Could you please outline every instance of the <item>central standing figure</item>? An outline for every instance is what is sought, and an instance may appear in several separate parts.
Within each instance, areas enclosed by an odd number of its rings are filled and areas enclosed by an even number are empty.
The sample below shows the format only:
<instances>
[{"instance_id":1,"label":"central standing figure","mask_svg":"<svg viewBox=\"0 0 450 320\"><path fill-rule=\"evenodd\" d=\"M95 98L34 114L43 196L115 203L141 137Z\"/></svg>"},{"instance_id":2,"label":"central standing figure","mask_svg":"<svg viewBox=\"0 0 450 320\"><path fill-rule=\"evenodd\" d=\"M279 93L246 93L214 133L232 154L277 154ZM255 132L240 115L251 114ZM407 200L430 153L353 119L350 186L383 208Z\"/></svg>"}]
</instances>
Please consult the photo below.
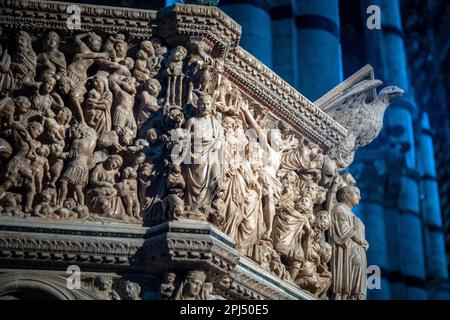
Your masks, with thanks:
<instances>
[{"instance_id":1,"label":"central standing figure","mask_svg":"<svg viewBox=\"0 0 450 320\"><path fill-rule=\"evenodd\" d=\"M186 128L190 145L188 155L183 164L183 173L186 184L185 200L187 205L193 210L202 208L207 205L210 205L214 194L218 184L218 180L221 175L222 167L222 150L223 130L220 121L215 117L214 112L213 100L211 96L204 94L200 96L198 103L197 115L189 119L186 124Z\"/></svg>"}]
</instances>

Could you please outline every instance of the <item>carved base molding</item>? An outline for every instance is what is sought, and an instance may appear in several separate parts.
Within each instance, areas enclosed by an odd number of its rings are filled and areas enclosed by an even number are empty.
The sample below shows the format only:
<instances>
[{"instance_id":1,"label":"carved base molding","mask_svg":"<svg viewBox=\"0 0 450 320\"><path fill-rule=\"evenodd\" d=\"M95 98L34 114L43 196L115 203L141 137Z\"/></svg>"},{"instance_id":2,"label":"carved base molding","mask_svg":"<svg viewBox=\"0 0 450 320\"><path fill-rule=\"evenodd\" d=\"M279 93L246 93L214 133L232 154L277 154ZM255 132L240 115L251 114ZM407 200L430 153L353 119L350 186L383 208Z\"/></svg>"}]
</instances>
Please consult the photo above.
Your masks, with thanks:
<instances>
[{"instance_id":1,"label":"carved base molding","mask_svg":"<svg viewBox=\"0 0 450 320\"><path fill-rule=\"evenodd\" d=\"M151 228L138 227L117 223L106 224L89 222L76 224L61 222L27 221L11 218L7 219L1 218L0 223L0 266L0 297L12 285L11 281L25 285L36 280L48 287L56 286L62 290L62 294L54 297L59 299L101 299L91 287L69 294L66 287L67 276L66 270L69 265L76 265L80 267L82 278L97 277L111 277L120 279L122 274L132 274L138 285L156 289L165 272L173 272L178 275L194 269L204 271L208 280L214 284L214 292L226 299L294 299L307 300L316 298L307 292L281 280L252 261L240 255L233 240L208 223L190 220L173 221ZM151 279L146 283L140 274L151 275Z\"/></svg>"}]
</instances>

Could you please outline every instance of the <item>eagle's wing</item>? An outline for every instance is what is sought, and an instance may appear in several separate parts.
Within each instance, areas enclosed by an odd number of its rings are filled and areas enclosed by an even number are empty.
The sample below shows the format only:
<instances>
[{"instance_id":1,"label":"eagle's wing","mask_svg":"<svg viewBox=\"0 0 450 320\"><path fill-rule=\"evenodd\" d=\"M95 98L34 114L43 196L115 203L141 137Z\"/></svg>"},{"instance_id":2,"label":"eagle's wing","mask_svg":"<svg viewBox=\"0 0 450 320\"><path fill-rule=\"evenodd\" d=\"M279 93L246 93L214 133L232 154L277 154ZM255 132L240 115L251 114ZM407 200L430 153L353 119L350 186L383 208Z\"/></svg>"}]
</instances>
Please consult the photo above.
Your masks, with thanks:
<instances>
[{"instance_id":1,"label":"eagle's wing","mask_svg":"<svg viewBox=\"0 0 450 320\"><path fill-rule=\"evenodd\" d=\"M364 80L351 87L329 103L323 107L323 111L325 112L352 133L356 131L359 124L361 124L362 120L367 117L369 111L367 108L367 104L377 98L376 88L383 83L379 80Z\"/></svg>"}]
</instances>

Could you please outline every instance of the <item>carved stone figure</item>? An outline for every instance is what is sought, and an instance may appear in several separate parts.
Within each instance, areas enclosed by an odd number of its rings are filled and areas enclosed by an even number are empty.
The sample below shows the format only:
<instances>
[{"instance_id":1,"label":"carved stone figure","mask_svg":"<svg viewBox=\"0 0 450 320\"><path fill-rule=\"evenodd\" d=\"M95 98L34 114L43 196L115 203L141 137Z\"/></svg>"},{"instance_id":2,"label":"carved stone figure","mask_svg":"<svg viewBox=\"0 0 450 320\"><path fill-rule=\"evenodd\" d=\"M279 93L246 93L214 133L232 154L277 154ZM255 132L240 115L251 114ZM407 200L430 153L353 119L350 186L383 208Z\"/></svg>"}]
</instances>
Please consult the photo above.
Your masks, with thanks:
<instances>
[{"instance_id":1,"label":"carved stone figure","mask_svg":"<svg viewBox=\"0 0 450 320\"><path fill-rule=\"evenodd\" d=\"M110 155L106 161L98 164L95 167L92 171L90 179L90 185L94 188L90 191L92 202L92 208L95 212L109 216L119 216L124 214L123 206L116 185L116 178L119 174L118 169L123 165L123 160L121 156L117 155ZM131 186L125 184L120 187L120 192L125 198L125 193L129 196L127 188ZM133 217L133 202L131 201L130 205L131 205L130 209L132 213L129 217Z\"/></svg>"},{"instance_id":2,"label":"carved stone figure","mask_svg":"<svg viewBox=\"0 0 450 320\"><path fill-rule=\"evenodd\" d=\"M38 92L31 97L32 108L36 114L42 117L54 118L54 110L61 110L64 106L63 102L61 98L58 94L53 92L56 84L56 80L52 76L48 76L42 83L39 88Z\"/></svg>"},{"instance_id":3,"label":"carved stone figure","mask_svg":"<svg viewBox=\"0 0 450 320\"><path fill-rule=\"evenodd\" d=\"M206 279L206 275L203 271L193 270L194 271L189 271L185 278L180 285L178 289L174 298L176 300L203 300L205 297L202 296L202 289Z\"/></svg>"},{"instance_id":4,"label":"carved stone figure","mask_svg":"<svg viewBox=\"0 0 450 320\"><path fill-rule=\"evenodd\" d=\"M124 300L141 300L140 295L141 290L141 286L137 283L130 281L126 280L124 284Z\"/></svg>"},{"instance_id":5,"label":"carved stone figure","mask_svg":"<svg viewBox=\"0 0 450 320\"><path fill-rule=\"evenodd\" d=\"M114 282L112 278L111 277L103 276L97 276L99 277L95 277L94 282L93 284L96 290L97 295L101 298L105 300L121 300L121 299L114 287Z\"/></svg>"},{"instance_id":6,"label":"carved stone figure","mask_svg":"<svg viewBox=\"0 0 450 320\"><path fill-rule=\"evenodd\" d=\"M14 157L10 160L6 167L6 171L3 183L0 187L0 199L3 195L3 193L13 187L25 187L28 191L25 195L25 212L30 212L32 209L33 200L36 193L35 183L32 175L30 175L30 169L31 161L29 157L32 151L37 145L36 139L43 133L43 126L37 122L30 122L26 128L19 122L14 122L11 134L12 134L11 138L14 143L16 150Z\"/></svg>"},{"instance_id":7,"label":"carved stone figure","mask_svg":"<svg viewBox=\"0 0 450 320\"><path fill-rule=\"evenodd\" d=\"M62 77L60 80L60 87L64 94L68 94L74 110L73 109L74 114L79 121L84 122L84 116L82 108L82 104L84 100L84 95L86 91L85 85L88 77L87 74L88 69L97 61L101 61L108 58L108 53L99 53L101 46L102 37L92 32L91 33L79 34L74 37L75 53L72 63L67 67L67 78Z\"/></svg>"},{"instance_id":8,"label":"carved stone figure","mask_svg":"<svg viewBox=\"0 0 450 320\"><path fill-rule=\"evenodd\" d=\"M144 82L144 87L142 92L140 96L140 108L139 113L137 117L137 125L140 130L143 125L152 115L158 111L160 107L158 99L161 89L161 85L157 79L149 79Z\"/></svg>"},{"instance_id":9,"label":"carved stone figure","mask_svg":"<svg viewBox=\"0 0 450 320\"><path fill-rule=\"evenodd\" d=\"M269 133L265 133L259 125L244 103L241 107L243 120L247 122L248 126L254 130L259 138L264 155L264 164L261 170L261 175L263 178L263 203L264 221L266 225L266 231L264 235L265 238L269 239L272 233L273 222L275 215L275 209L281 190L281 183L277 177L277 172L280 168L281 165L282 151L280 150L281 140L280 130L270 130Z\"/></svg>"},{"instance_id":10,"label":"carved stone figure","mask_svg":"<svg viewBox=\"0 0 450 320\"><path fill-rule=\"evenodd\" d=\"M8 52L6 47L4 47L0 42L0 98L10 95L14 88L14 78L11 69L11 61L12 63L11 57Z\"/></svg>"},{"instance_id":11,"label":"carved stone figure","mask_svg":"<svg viewBox=\"0 0 450 320\"><path fill-rule=\"evenodd\" d=\"M98 137L102 136L104 133L108 133L112 128L111 110L113 99L112 93L109 89L108 79L101 75L96 75L92 80L92 87L87 95L85 113L86 122L90 126L95 129Z\"/></svg>"},{"instance_id":12,"label":"carved stone figure","mask_svg":"<svg viewBox=\"0 0 450 320\"><path fill-rule=\"evenodd\" d=\"M313 225L313 231L311 239L311 244L309 250L309 254L302 266L295 281L301 287L309 291L318 297L323 298L331 283L332 275L327 266L331 258L331 246L324 240L324 232L330 228L330 223L329 213L326 211L322 211L317 214L315 222Z\"/></svg>"},{"instance_id":13,"label":"carved stone figure","mask_svg":"<svg viewBox=\"0 0 450 320\"><path fill-rule=\"evenodd\" d=\"M183 83L184 76L183 67L183 61L187 54L187 49L181 46L178 46L171 50L169 58L166 67L163 72L163 76L167 78L167 84L166 99L168 104L182 105Z\"/></svg>"},{"instance_id":14,"label":"carved stone figure","mask_svg":"<svg viewBox=\"0 0 450 320\"><path fill-rule=\"evenodd\" d=\"M114 109L112 122L113 128L121 137L128 134L131 139L135 137L137 133L137 126L133 111L135 100L136 89L135 86L135 79L132 77L126 77L122 79L115 79L110 81L111 90L113 91L116 102L115 109Z\"/></svg>"},{"instance_id":15,"label":"carved stone figure","mask_svg":"<svg viewBox=\"0 0 450 320\"><path fill-rule=\"evenodd\" d=\"M36 74L37 57L32 47L30 35L24 31L19 31L15 37L15 49L12 53L11 71L14 77L15 83L16 88L20 89L24 86L27 86L34 83L34 78Z\"/></svg>"},{"instance_id":16,"label":"carved stone figure","mask_svg":"<svg viewBox=\"0 0 450 320\"><path fill-rule=\"evenodd\" d=\"M148 206L151 200L147 195L147 190L150 188L151 184L151 180L154 175L154 165L151 163L144 163L139 167L138 178L138 197L141 209L146 208L148 208Z\"/></svg>"},{"instance_id":17,"label":"carved stone figure","mask_svg":"<svg viewBox=\"0 0 450 320\"><path fill-rule=\"evenodd\" d=\"M160 289L160 299L164 300L168 300L171 299L175 290L175 286L176 274L172 272L166 272L164 275L164 280L161 284Z\"/></svg>"},{"instance_id":18,"label":"carved stone figure","mask_svg":"<svg viewBox=\"0 0 450 320\"><path fill-rule=\"evenodd\" d=\"M383 120L384 112L393 100L403 95L403 90L394 86L387 87L381 90L379 94L376 93L376 88L380 86L382 82L378 80L365 80L348 89L343 95L332 101L324 107L324 111L345 127L348 128L355 137L355 148L363 147L373 141L379 134L383 126Z\"/></svg>"},{"instance_id":19,"label":"carved stone figure","mask_svg":"<svg viewBox=\"0 0 450 320\"><path fill-rule=\"evenodd\" d=\"M53 77L57 79L61 78L66 76L66 71L67 65L65 57L63 53L58 49L60 40L58 33L51 31L45 36L43 43L43 47L44 51L40 53L37 57L37 73L38 71L37 80L42 81L49 77Z\"/></svg>"},{"instance_id":20,"label":"carved stone figure","mask_svg":"<svg viewBox=\"0 0 450 320\"><path fill-rule=\"evenodd\" d=\"M84 6L83 29L93 31L80 34L66 30L62 6L29 0L25 9L20 1L10 1L5 5L19 12L21 19L0 20L0 162L5 168L0 174L0 216L27 223L42 219L63 220L62 227L74 222L81 231L86 225L97 230L116 230L129 222L152 227L168 222L168 227L185 224L203 228L199 234L181 234L167 258L169 263L158 267L171 268L160 287L160 299L207 300L229 290L231 296L248 298L287 297L280 293L287 282L320 298L361 299L365 297L366 242L362 222L350 211L359 199L353 176L341 172L351 164L356 149L368 143L378 135L384 111L393 98L402 94L399 88L389 87L376 94L377 80L364 80L339 88L312 104L239 46L240 27L218 10L210 7L196 7L178 4L154 14L146 10L130 11L122 9ZM92 265L121 265L126 271L139 267L140 250L133 247L140 239L130 237L125 241L110 243L104 250L102 241L84 244L58 243L65 235L60 234L50 242L53 248L74 248L78 252L63 257ZM90 277L87 285L92 293L103 299L139 299L142 282L108 277ZM279 289L245 277L236 265L239 256L248 258L279 279ZM2 256L34 258L17 250L26 245L0 240ZM211 236L234 243L234 247L215 250L216 242L193 241L196 236ZM223 271L230 277L216 285L206 281L204 265L218 275ZM150 256L167 245L144 250ZM32 36L21 29L24 22L33 32ZM158 291L153 283L151 290L143 286L143 293ZM177 279L187 268L196 269ZM60 257L51 253L49 261ZM257 266L246 260L250 269Z\"/></svg>"},{"instance_id":21,"label":"carved stone figure","mask_svg":"<svg viewBox=\"0 0 450 320\"><path fill-rule=\"evenodd\" d=\"M208 94L200 97L198 115L191 118L186 122L186 130L191 136L190 140L194 147L194 152L188 153L189 160L189 164L183 164L182 170L186 184L185 196L187 205L191 208L200 208L207 204L209 204L215 191L221 171L221 157L220 153L221 147L221 139L223 136L223 131L220 123L214 116L214 108L212 99Z\"/></svg>"},{"instance_id":22,"label":"carved stone figure","mask_svg":"<svg viewBox=\"0 0 450 320\"><path fill-rule=\"evenodd\" d=\"M22 205L21 207L22 198L20 194L8 192L4 194L3 198L0 199L0 209L1 215L20 217L23 217L24 215L22 212Z\"/></svg>"},{"instance_id":23,"label":"carved stone figure","mask_svg":"<svg viewBox=\"0 0 450 320\"><path fill-rule=\"evenodd\" d=\"M34 207L33 214L35 216L45 218L52 218L53 216L53 212L55 211L55 207L51 204L52 198L52 194L50 190L51 189L45 189L40 195L40 200L38 204Z\"/></svg>"},{"instance_id":24,"label":"carved stone figure","mask_svg":"<svg viewBox=\"0 0 450 320\"><path fill-rule=\"evenodd\" d=\"M149 57L146 51L145 51L141 49L137 51L135 65L134 63L133 75L138 83L143 83L148 80L149 80L152 75L152 73L148 67L148 61Z\"/></svg>"},{"instance_id":25,"label":"carved stone figure","mask_svg":"<svg viewBox=\"0 0 450 320\"><path fill-rule=\"evenodd\" d=\"M74 186L77 196L77 200L80 205L84 205L84 193L83 191L89 180L89 172L94 160L94 152L97 138L95 130L83 123L80 123L71 128L72 140L70 147L70 151L61 154L62 158L69 160L68 165L61 177L61 188L59 198L59 203L62 207L68 191L68 185Z\"/></svg>"},{"instance_id":26,"label":"carved stone figure","mask_svg":"<svg viewBox=\"0 0 450 320\"><path fill-rule=\"evenodd\" d=\"M353 186L347 186L338 190L336 197L338 202L331 211L331 216L332 226L330 230L330 238L332 245L332 249L331 270L333 275L333 279L331 289L336 300L345 299L362 299L365 297L366 265L366 256L365 252L368 248L368 244L364 237L364 232L362 228L360 220L352 213L351 209L358 204L360 197L359 189Z\"/></svg>"},{"instance_id":27,"label":"carved stone figure","mask_svg":"<svg viewBox=\"0 0 450 320\"><path fill-rule=\"evenodd\" d=\"M313 202L308 195L299 199L295 202L294 207L282 205L279 212L275 217L272 236L274 248L286 259L289 261L290 273L292 279L296 279L301 265L309 253L309 244L312 231L311 225L313 221Z\"/></svg>"},{"instance_id":28,"label":"carved stone figure","mask_svg":"<svg viewBox=\"0 0 450 320\"><path fill-rule=\"evenodd\" d=\"M140 212L140 204L138 198L138 189L137 174L136 170L132 167L128 167L123 170L122 178L122 182L118 184L119 195L122 197L127 215L132 218L139 220L141 219Z\"/></svg>"}]
</instances>

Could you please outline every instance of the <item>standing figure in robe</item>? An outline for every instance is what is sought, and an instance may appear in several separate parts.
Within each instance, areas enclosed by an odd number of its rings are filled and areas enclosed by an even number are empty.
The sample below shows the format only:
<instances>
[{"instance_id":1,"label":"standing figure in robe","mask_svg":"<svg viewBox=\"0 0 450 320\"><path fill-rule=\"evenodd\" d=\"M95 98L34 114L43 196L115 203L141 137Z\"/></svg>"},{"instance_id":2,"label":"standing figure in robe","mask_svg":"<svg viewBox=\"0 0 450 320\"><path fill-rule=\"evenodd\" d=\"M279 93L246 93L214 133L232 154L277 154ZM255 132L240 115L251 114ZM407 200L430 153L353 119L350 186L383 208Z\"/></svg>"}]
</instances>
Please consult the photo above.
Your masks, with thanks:
<instances>
[{"instance_id":1,"label":"standing figure in robe","mask_svg":"<svg viewBox=\"0 0 450 320\"><path fill-rule=\"evenodd\" d=\"M182 170L186 185L185 195L186 205L193 209L200 209L206 205L210 205L218 184L218 180L221 176L222 165L221 164L221 156L223 132L221 124L214 115L214 111L213 100L211 96L205 94L200 96L198 104L198 108L197 115L189 119L186 123L186 128L188 135L190 151L187 156L182 167Z\"/></svg>"},{"instance_id":2,"label":"standing figure in robe","mask_svg":"<svg viewBox=\"0 0 450 320\"><path fill-rule=\"evenodd\" d=\"M111 131L112 127L111 106L112 107L113 96L109 88L108 79L101 75L96 75L92 80L92 87L88 94L86 101L85 117L88 125L96 130L98 138L105 133Z\"/></svg>"},{"instance_id":3,"label":"standing figure in robe","mask_svg":"<svg viewBox=\"0 0 450 320\"><path fill-rule=\"evenodd\" d=\"M271 130L267 133L263 131L248 108L247 104L241 104L241 116L248 126L253 129L256 133L264 153L264 163L261 171L261 175L263 178L263 211L264 221L266 225L266 231L262 237L266 239L270 239L272 234L273 222L275 215L275 207L278 202L282 189L281 183L277 176L277 172L281 166L282 152L280 147L281 143L281 135L280 130L276 129Z\"/></svg>"},{"instance_id":4,"label":"standing figure in robe","mask_svg":"<svg viewBox=\"0 0 450 320\"><path fill-rule=\"evenodd\" d=\"M12 58L11 69L15 82L15 89L21 89L25 85L29 85L34 83L34 79L36 72L37 58L35 53L32 47L30 35L24 31L19 31L15 39L15 44L16 46L11 58Z\"/></svg>"},{"instance_id":5,"label":"standing figure in robe","mask_svg":"<svg viewBox=\"0 0 450 320\"><path fill-rule=\"evenodd\" d=\"M332 226L330 230L330 241L333 246L331 264L331 270L333 275L333 279L331 288L333 293L334 299L338 300L353 299L364 299L365 295L366 281L366 268L367 264L365 251L368 249L368 244L364 237L364 231L362 223L352 212L352 208L358 204L360 199L360 190L354 186L346 186L337 191L336 195L337 203L331 211Z\"/></svg>"},{"instance_id":6,"label":"standing figure in robe","mask_svg":"<svg viewBox=\"0 0 450 320\"><path fill-rule=\"evenodd\" d=\"M10 69L11 65L11 58L8 52L6 47L4 47L0 43L0 98L2 98L10 95L11 92L14 88L14 80L13 75Z\"/></svg>"}]
</instances>

